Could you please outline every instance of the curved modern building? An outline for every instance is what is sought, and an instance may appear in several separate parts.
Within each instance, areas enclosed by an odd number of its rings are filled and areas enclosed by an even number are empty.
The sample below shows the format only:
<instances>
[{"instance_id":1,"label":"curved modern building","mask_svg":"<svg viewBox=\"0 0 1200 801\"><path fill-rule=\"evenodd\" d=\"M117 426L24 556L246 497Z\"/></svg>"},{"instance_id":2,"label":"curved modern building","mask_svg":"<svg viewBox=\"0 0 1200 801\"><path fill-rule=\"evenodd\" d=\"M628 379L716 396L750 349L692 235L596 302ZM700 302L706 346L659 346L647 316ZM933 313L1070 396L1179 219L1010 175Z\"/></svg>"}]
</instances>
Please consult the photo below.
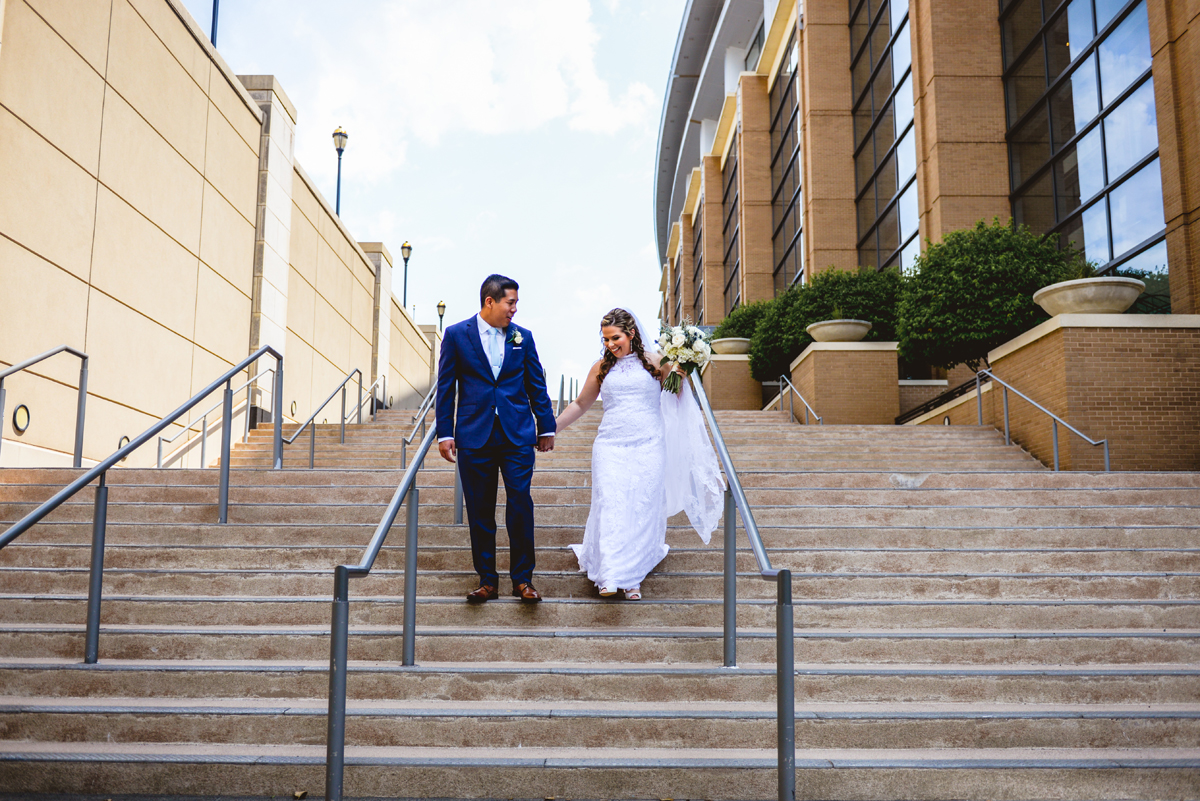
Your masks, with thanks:
<instances>
[{"instance_id":1,"label":"curved modern building","mask_svg":"<svg viewBox=\"0 0 1200 801\"><path fill-rule=\"evenodd\" d=\"M1200 223L1200 119L1190 107L1200 92L1200 45L1187 4L1160 0L845 0L690 0L680 26L660 124L654 196L654 223L662 268L663 320L715 324L739 304L770 297L824 268L910 268L925 242L995 217L1014 220L1081 246L1102 271L1133 268L1168 274L1156 298L1160 311L1200 312Z\"/></svg>"}]
</instances>

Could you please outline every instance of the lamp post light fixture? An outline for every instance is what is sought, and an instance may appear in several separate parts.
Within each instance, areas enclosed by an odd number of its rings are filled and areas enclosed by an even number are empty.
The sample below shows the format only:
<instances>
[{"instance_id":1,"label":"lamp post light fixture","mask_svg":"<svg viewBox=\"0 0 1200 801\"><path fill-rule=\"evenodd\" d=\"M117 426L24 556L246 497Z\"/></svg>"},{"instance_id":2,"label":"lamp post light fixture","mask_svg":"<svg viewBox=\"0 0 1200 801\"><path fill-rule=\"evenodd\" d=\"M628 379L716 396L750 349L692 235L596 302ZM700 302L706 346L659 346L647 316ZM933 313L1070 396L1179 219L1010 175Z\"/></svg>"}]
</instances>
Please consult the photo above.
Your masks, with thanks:
<instances>
[{"instance_id":1,"label":"lamp post light fixture","mask_svg":"<svg viewBox=\"0 0 1200 801\"><path fill-rule=\"evenodd\" d=\"M443 330L443 320L446 308L446 305L444 301L439 301L436 308L438 313L439 319L439 332Z\"/></svg>"},{"instance_id":2,"label":"lamp post light fixture","mask_svg":"<svg viewBox=\"0 0 1200 801\"><path fill-rule=\"evenodd\" d=\"M333 132L332 136L338 156L338 161L337 184L335 206L335 212L340 218L340 194L341 176L342 156L347 144L348 135L340 126Z\"/></svg>"},{"instance_id":3,"label":"lamp post light fixture","mask_svg":"<svg viewBox=\"0 0 1200 801\"><path fill-rule=\"evenodd\" d=\"M412 246L406 241L401 245L401 254L404 262L402 306L407 306L407 267L412 250Z\"/></svg>"}]
</instances>

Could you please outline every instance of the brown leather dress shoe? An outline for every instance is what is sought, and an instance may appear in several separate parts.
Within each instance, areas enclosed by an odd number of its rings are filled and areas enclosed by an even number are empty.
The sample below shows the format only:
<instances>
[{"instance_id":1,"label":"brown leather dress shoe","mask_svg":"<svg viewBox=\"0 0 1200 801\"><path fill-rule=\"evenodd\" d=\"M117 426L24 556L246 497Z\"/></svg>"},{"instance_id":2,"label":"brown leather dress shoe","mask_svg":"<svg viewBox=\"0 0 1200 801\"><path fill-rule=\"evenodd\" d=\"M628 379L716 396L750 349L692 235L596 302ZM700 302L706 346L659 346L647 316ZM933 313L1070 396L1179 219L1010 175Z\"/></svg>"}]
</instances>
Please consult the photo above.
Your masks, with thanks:
<instances>
[{"instance_id":1,"label":"brown leather dress shoe","mask_svg":"<svg viewBox=\"0 0 1200 801\"><path fill-rule=\"evenodd\" d=\"M467 594L466 599L468 603L481 603L498 598L498 588L491 585L483 584L475 590Z\"/></svg>"},{"instance_id":2,"label":"brown leather dress shoe","mask_svg":"<svg viewBox=\"0 0 1200 801\"><path fill-rule=\"evenodd\" d=\"M512 595L518 598L525 603L535 603L541 601L541 596L531 583L523 583L514 585Z\"/></svg>"}]
</instances>

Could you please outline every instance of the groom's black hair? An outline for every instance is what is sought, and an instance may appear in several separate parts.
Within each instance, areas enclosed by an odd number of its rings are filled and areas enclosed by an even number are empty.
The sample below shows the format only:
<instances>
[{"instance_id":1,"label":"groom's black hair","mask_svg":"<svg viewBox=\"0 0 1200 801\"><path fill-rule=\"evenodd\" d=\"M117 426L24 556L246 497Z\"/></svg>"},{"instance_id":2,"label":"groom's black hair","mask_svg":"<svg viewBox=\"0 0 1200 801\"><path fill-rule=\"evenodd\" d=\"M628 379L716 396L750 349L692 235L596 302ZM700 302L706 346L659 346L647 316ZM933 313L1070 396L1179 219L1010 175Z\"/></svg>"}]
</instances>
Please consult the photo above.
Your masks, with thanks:
<instances>
[{"instance_id":1,"label":"groom's black hair","mask_svg":"<svg viewBox=\"0 0 1200 801\"><path fill-rule=\"evenodd\" d=\"M503 300L508 289L519 290L519 285L515 280L499 274L490 274L481 285L480 294L481 309L486 303L486 299L490 297L497 301Z\"/></svg>"}]
</instances>

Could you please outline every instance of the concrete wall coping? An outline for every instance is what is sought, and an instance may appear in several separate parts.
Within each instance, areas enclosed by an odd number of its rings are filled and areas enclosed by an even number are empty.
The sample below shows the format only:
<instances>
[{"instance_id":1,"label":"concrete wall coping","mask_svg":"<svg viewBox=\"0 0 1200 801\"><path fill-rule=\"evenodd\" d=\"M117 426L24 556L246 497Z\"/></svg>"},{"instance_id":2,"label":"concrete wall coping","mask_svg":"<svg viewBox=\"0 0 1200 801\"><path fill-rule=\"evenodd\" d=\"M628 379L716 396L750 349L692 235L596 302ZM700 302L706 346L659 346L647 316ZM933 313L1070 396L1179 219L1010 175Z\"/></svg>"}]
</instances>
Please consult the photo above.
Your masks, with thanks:
<instances>
[{"instance_id":1,"label":"concrete wall coping","mask_svg":"<svg viewBox=\"0 0 1200 801\"><path fill-rule=\"evenodd\" d=\"M1073 328L1200 328L1200 315L1152 314L1148 315L1126 314L1064 314L1053 317L994 349L988 353L988 362L994 364L997 360L1013 353L1060 329Z\"/></svg>"},{"instance_id":2,"label":"concrete wall coping","mask_svg":"<svg viewBox=\"0 0 1200 801\"><path fill-rule=\"evenodd\" d=\"M359 242L358 245L365 253L380 253L389 265L394 264L391 253L382 242Z\"/></svg>"},{"instance_id":3,"label":"concrete wall coping","mask_svg":"<svg viewBox=\"0 0 1200 801\"><path fill-rule=\"evenodd\" d=\"M710 355L709 361L704 364L700 369L699 373L702 377L707 370L710 364L716 361L749 361L749 354L714 354Z\"/></svg>"},{"instance_id":4,"label":"concrete wall coping","mask_svg":"<svg viewBox=\"0 0 1200 801\"><path fill-rule=\"evenodd\" d=\"M972 391L964 395L950 401L919 417L905 423L905 425L918 425L933 418L943 416L951 410L969 401L975 401L976 397L976 393ZM990 391L994 385L990 380L982 386L981 393L986 393Z\"/></svg>"},{"instance_id":5,"label":"concrete wall coping","mask_svg":"<svg viewBox=\"0 0 1200 801\"><path fill-rule=\"evenodd\" d=\"M263 119L263 113L236 75L209 40L207 34L202 30L183 4L181 0L166 0L167 4L184 25L197 43L221 73L226 81L251 112L261 126Z\"/></svg>"},{"instance_id":6,"label":"concrete wall coping","mask_svg":"<svg viewBox=\"0 0 1200 801\"><path fill-rule=\"evenodd\" d=\"M897 351L899 342L812 342L790 365L790 370L794 371L801 362L814 352L833 351Z\"/></svg>"},{"instance_id":7,"label":"concrete wall coping","mask_svg":"<svg viewBox=\"0 0 1200 801\"><path fill-rule=\"evenodd\" d=\"M918 380L916 379L899 379L898 383L902 386L948 386L948 379L943 379Z\"/></svg>"},{"instance_id":8,"label":"concrete wall coping","mask_svg":"<svg viewBox=\"0 0 1200 801\"><path fill-rule=\"evenodd\" d=\"M294 123L298 121L297 111L294 105L283 89L274 75L239 75L237 77L247 91L269 91L274 93L280 100Z\"/></svg>"}]
</instances>

